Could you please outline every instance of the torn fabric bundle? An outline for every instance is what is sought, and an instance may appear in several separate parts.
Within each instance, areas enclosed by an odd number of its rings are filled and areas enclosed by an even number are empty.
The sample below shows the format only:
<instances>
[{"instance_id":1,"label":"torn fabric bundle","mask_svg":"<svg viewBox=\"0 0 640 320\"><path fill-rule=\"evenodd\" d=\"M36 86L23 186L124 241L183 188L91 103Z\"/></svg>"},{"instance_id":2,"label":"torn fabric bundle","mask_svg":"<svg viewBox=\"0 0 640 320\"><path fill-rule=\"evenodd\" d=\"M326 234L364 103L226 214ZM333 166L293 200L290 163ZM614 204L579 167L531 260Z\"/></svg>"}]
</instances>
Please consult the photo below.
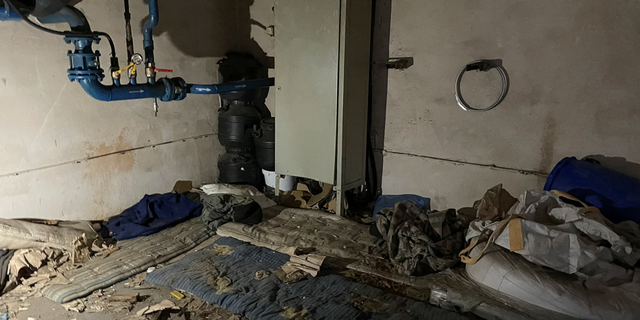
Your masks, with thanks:
<instances>
[{"instance_id":1,"label":"torn fabric bundle","mask_svg":"<svg viewBox=\"0 0 640 320\"><path fill-rule=\"evenodd\" d=\"M203 206L202 217L202 221L210 230L215 232L222 225L231 221L242 223L248 225L254 225L262 221L262 210L259 204L249 198L228 194L214 194L210 195L201 195L201 201Z\"/></svg>"},{"instance_id":2,"label":"torn fabric bundle","mask_svg":"<svg viewBox=\"0 0 640 320\"><path fill-rule=\"evenodd\" d=\"M457 255L464 243L464 230L466 226L457 219L456 211L452 209L441 211L430 212L419 208L414 204L408 201L402 201L397 203L394 209L383 209L376 217L376 226L386 242L389 256L400 274L417 276L447 269L456 264L459 260Z\"/></svg>"}]
</instances>

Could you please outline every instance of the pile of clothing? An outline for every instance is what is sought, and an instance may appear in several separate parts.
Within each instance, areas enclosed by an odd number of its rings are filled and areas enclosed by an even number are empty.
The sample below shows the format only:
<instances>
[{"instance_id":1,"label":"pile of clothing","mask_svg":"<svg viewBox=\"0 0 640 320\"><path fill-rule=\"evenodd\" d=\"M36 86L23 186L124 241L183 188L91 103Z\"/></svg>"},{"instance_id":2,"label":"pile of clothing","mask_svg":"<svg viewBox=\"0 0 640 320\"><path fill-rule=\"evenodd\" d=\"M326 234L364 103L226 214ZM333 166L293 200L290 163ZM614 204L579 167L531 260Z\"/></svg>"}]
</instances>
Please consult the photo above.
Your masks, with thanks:
<instances>
[{"instance_id":1,"label":"pile of clothing","mask_svg":"<svg viewBox=\"0 0 640 320\"><path fill-rule=\"evenodd\" d=\"M122 214L110 218L106 226L109 236L119 241L153 234L193 218L199 217L214 233L220 225L230 221L239 222L252 225L262 221L262 209L276 204L252 186L220 184L212 184L203 186L199 189L192 189L190 186L181 192L176 192L179 184L175 185L173 193L147 195L137 204L125 210Z\"/></svg>"},{"instance_id":2,"label":"pile of clothing","mask_svg":"<svg viewBox=\"0 0 640 320\"><path fill-rule=\"evenodd\" d=\"M253 187L218 184L204 186L202 189L193 189L190 182L181 181L176 184L172 193L145 195L139 202L105 222L73 221L53 221L0 219L0 293L10 292L21 297L29 296L40 292L44 287L70 283L64 274L68 271L77 269L95 256L107 257L120 249L118 241L127 240L152 235L197 217L208 230L213 232L224 223L231 221L252 225L262 221L262 209L276 204ZM17 310L10 310L9 315Z\"/></svg>"},{"instance_id":3,"label":"pile of clothing","mask_svg":"<svg viewBox=\"0 0 640 320\"><path fill-rule=\"evenodd\" d=\"M374 233L380 236L385 242L389 257L396 267L399 273L406 276L419 276L453 267L459 261L458 254L464 244L464 232L469 224L457 214L456 210L431 211L427 209L416 206L413 202L404 200L396 204L394 208L386 208L377 213Z\"/></svg>"},{"instance_id":4,"label":"pile of clothing","mask_svg":"<svg viewBox=\"0 0 640 320\"><path fill-rule=\"evenodd\" d=\"M427 203L422 208L416 205L420 198L396 202L395 208L385 208L376 213L375 229L381 236L389 258L401 276L420 276L452 268L462 262L469 278L481 286L497 290L484 292L488 296L503 295L524 305L532 305L564 316L585 319L639 319L640 313L636 307L640 302L640 274L634 269L640 259L640 226L631 220L616 224L610 221L596 208L589 206L568 194L556 191L530 190L516 198L499 185L488 190L472 207L457 210L431 211Z\"/></svg>"}]
</instances>

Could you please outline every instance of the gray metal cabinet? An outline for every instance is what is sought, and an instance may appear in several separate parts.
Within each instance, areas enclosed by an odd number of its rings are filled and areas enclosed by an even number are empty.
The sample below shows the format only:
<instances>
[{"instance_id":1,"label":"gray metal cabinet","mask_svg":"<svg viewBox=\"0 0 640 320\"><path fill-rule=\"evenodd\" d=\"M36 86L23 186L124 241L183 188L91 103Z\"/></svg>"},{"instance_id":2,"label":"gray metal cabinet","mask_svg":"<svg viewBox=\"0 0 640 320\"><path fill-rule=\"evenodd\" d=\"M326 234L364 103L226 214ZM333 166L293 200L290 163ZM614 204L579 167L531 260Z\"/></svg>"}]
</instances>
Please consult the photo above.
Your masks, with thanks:
<instances>
[{"instance_id":1,"label":"gray metal cabinet","mask_svg":"<svg viewBox=\"0 0 640 320\"><path fill-rule=\"evenodd\" d=\"M365 179L371 24L372 0L277 0L275 8L276 15L275 34L276 43L275 58L276 86L276 173L314 179L326 183L334 184L340 198L343 191L362 185Z\"/></svg>"}]
</instances>

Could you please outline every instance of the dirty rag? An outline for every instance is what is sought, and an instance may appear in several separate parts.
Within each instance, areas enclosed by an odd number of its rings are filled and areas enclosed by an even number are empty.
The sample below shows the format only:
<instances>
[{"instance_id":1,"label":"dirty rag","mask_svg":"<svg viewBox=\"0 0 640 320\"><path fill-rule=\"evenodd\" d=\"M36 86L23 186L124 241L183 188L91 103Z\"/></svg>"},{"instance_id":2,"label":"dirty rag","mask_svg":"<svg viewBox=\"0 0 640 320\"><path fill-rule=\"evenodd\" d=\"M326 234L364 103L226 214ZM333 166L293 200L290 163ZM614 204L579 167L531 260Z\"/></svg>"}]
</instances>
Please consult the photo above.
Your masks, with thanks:
<instances>
[{"instance_id":1,"label":"dirty rag","mask_svg":"<svg viewBox=\"0 0 640 320\"><path fill-rule=\"evenodd\" d=\"M276 202L266 197L266 195L258 190L256 187L248 185L238 185L224 184L218 183L220 184L213 184L203 185L201 188L204 193L208 195L221 194L230 194L242 197L248 198L256 202L260 205L262 209L265 209L276 205Z\"/></svg>"},{"instance_id":2,"label":"dirty rag","mask_svg":"<svg viewBox=\"0 0 640 320\"><path fill-rule=\"evenodd\" d=\"M452 209L441 211L429 211L421 209L411 202L407 201L398 202L394 209L384 209L376 216L376 224L386 243L389 256L400 274L411 276L419 276L449 268L456 264L460 259L456 256L464 244L464 230L466 226L457 219L456 211Z\"/></svg>"},{"instance_id":3,"label":"dirty rag","mask_svg":"<svg viewBox=\"0 0 640 320\"><path fill-rule=\"evenodd\" d=\"M127 209L119 215L109 219L107 226L110 235L119 241L144 236L150 235L179 223L201 215L202 210L202 206L190 200L183 194L168 193L162 194L145 195L143 199L135 205Z\"/></svg>"},{"instance_id":4,"label":"dirty rag","mask_svg":"<svg viewBox=\"0 0 640 320\"><path fill-rule=\"evenodd\" d=\"M249 225L254 225L262 221L262 209L257 203L249 198L230 194L212 194L210 195L202 195L201 200L203 207L202 219L205 224L210 230L215 232L221 225L231 221L243 223Z\"/></svg>"},{"instance_id":5,"label":"dirty rag","mask_svg":"<svg viewBox=\"0 0 640 320\"><path fill-rule=\"evenodd\" d=\"M475 202L473 206L476 210L476 218L480 220L488 220L493 221L505 219L506 214L514 204L518 202L507 190L503 189L502 184L498 184L492 188L487 190L483 198Z\"/></svg>"},{"instance_id":6,"label":"dirty rag","mask_svg":"<svg viewBox=\"0 0 640 320\"><path fill-rule=\"evenodd\" d=\"M405 201L409 201L413 203L418 207L422 209L429 210L431 209L430 203L430 199L418 195L408 194L404 194L402 195L382 195L377 198L374 209L373 214L374 218L380 211L386 208L393 209L398 202Z\"/></svg>"}]
</instances>

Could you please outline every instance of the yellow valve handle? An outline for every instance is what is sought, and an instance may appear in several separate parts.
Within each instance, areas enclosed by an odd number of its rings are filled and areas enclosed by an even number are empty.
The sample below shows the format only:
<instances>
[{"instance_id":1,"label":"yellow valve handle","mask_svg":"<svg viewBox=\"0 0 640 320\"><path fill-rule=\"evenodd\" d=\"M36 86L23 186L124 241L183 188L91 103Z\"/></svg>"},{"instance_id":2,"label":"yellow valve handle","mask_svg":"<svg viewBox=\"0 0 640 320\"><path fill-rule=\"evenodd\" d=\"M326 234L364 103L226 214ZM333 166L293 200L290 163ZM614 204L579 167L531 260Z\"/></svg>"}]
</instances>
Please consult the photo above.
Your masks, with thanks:
<instances>
[{"instance_id":1,"label":"yellow valve handle","mask_svg":"<svg viewBox=\"0 0 640 320\"><path fill-rule=\"evenodd\" d=\"M118 76L123 72L131 68L133 68L132 70L132 74L135 74L135 63L132 62L124 68L120 70L114 72L115 76Z\"/></svg>"}]
</instances>

